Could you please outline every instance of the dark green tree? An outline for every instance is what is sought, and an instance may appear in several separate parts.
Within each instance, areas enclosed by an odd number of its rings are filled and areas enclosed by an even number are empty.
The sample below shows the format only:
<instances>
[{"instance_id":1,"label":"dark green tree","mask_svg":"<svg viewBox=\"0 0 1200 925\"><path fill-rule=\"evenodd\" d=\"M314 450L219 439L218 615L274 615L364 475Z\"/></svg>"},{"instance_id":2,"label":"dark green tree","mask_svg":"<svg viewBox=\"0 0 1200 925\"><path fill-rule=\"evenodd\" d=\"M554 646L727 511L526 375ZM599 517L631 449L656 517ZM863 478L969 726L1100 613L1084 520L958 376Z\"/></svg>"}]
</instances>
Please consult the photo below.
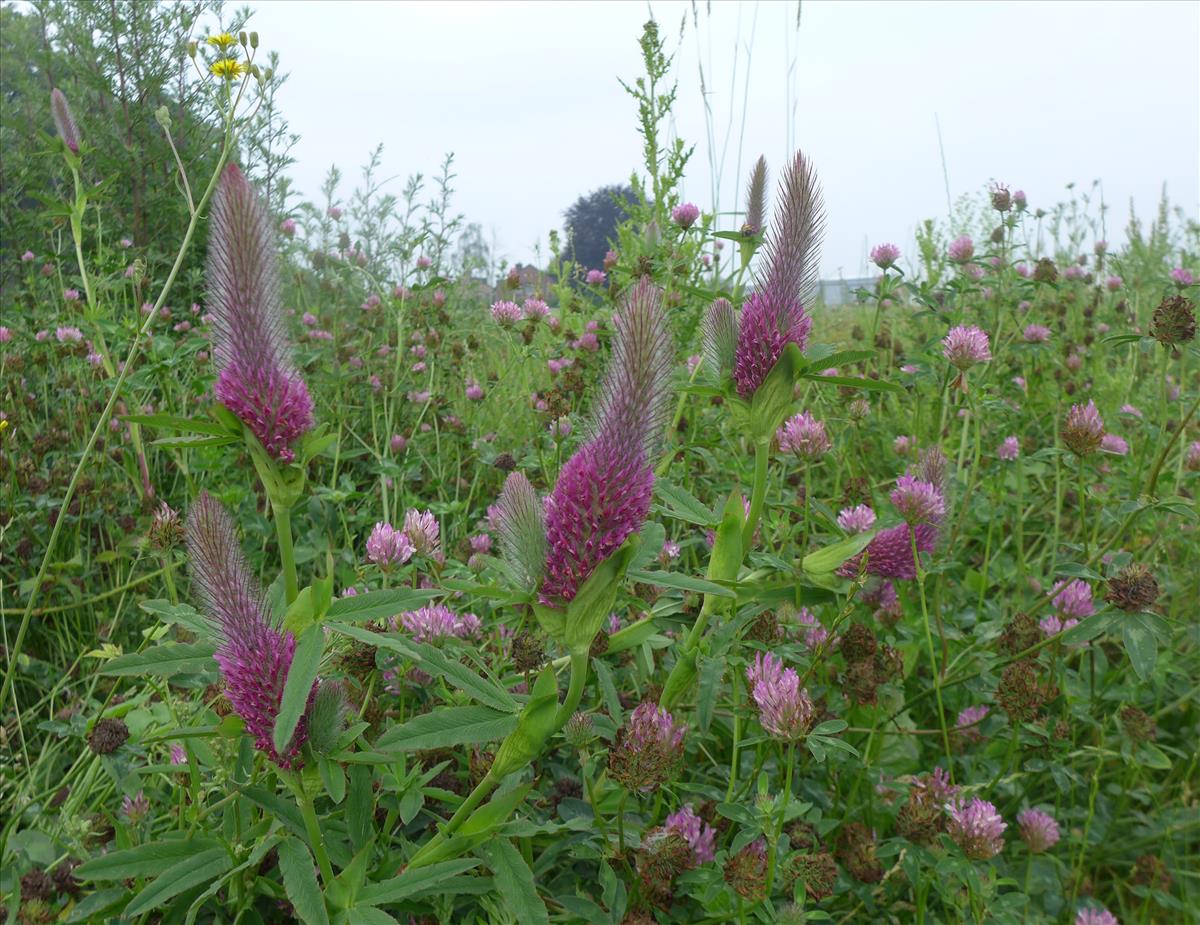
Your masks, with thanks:
<instances>
[{"instance_id":1,"label":"dark green tree","mask_svg":"<svg viewBox=\"0 0 1200 925\"><path fill-rule=\"evenodd\" d=\"M567 255L585 270L601 267L607 252L616 240L618 227L628 216L635 197L633 189L627 185L613 185L600 188L580 197L565 213L567 245Z\"/></svg>"}]
</instances>

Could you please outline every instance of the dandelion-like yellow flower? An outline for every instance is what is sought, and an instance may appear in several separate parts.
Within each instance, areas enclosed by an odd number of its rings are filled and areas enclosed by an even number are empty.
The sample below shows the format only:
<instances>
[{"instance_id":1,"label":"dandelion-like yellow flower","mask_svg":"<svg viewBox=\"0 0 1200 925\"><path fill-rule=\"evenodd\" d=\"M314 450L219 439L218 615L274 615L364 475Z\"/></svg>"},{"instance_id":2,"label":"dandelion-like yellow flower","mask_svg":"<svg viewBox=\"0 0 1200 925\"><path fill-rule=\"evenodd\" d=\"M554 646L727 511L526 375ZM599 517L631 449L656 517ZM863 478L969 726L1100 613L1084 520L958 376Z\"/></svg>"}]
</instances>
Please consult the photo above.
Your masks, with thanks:
<instances>
[{"instance_id":1,"label":"dandelion-like yellow flower","mask_svg":"<svg viewBox=\"0 0 1200 925\"><path fill-rule=\"evenodd\" d=\"M237 40L231 33L225 32L207 37L207 43L223 50L233 46Z\"/></svg>"},{"instance_id":2,"label":"dandelion-like yellow flower","mask_svg":"<svg viewBox=\"0 0 1200 925\"><path fill-rule=\"evenodd\" d=\"M210 66L210 72L215 76L229 80L233 80L250 70L248 65L233 58L223 58L213 62Z\"/></svg>"}]
</instances>

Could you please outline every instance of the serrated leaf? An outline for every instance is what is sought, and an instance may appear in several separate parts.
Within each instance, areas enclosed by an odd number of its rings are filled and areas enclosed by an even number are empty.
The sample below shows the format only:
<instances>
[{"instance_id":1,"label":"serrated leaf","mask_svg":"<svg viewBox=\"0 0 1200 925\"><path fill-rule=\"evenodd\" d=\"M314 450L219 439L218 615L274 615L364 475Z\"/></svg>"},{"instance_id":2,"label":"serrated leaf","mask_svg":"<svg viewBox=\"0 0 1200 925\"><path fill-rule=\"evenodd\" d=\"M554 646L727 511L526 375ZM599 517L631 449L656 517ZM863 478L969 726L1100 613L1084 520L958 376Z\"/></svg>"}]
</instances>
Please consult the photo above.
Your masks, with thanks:
<instances>
[{"instance_id":1,"label":"serrated leaf","mask_svg":"<svg viewBox=\"0 0 1200 925\"><path fill-rule=\"evenodd\" d=\"M138 893L125 910L125 916L131 918L158 907L179 894L194 887L210 881L220 876L232 867L232 860L228 852L221 846L200 852L182 859L164 871L149 885Z\"/></svg>"},{"instance_id":2,"label":"serrated leaf","mask_svg":"<svg viewBox=\"0 0 1200 925\"><path fill-rule=\"evenodd\" d=\"M317 674L324 647L325 637L322 627L312 626L302 634L297 643L287 677L273 731L273 744L279 754L285 753L301 717L305 711Z\"/></svg>"},{"instance_id":3,"label":"serrated leaf","mask_svg":"<svg viewBox=\"0 0 1200 925\"><path fill-rule=\"evenodd\" d=\"M545 904L538 894L533 873L517 848L506 838L495 839L478 849L493 872L494 884L505 902L506 910L515 916L516 920L524 925L549 925L549 917Z\"/></svg>"},{"instance_id":4,"label":"serrated leaf","mask_svg":"<svg viewBox=\"0 0 1200 925\"><path fill-rule=\"evenodd\" d=\"M406 610L415 609L442 595L442 591L423 589L392 589L372 591L348 597L339 598L331 603L326 613L328 618L351 623L362 623L399 614Z\"/></svg>"},{"instance_id":5,"label":"serrated leaf","mask_svg":"<svg viewBox=\"0 0 1200 925\"><path fill-rule=\"evenodd\" d=\"M424 890L430 889L445 880L478 866L480 862L474 858L464 858L444 861L417 868L410 868L394 878L378 883L368 883L359 894L357 902L362 905L379 905L397 902Z\"/></svg>"},{"instance_id":6,"label":"serrated leaf","mask_svg":"<svg viewBox=\"0 0 1200 925\"><path fill-rule=\"evenodd\" d=\"M137 676L144 675L169 676L182 671L198 671L216 667L212 657L216 647L209 643L172 643L168 642L151 647L141 652L130 653L116 658L107 663L99 673L104 675L123 676Z\"/></svg>"},{"instance_id":7,"label":"serrated leaf","mask_svg":"<svg viewBox=\"0 0 1200 925\"><path fill-rule=\"evenodd\" d=\"M458 706L440 708L388 729L375 743L375 748L381 751L406 751L437 748L494 741L503 738L516 727L517 718L513 713L500 711L484 706Z\"/></svg>"},{"instance_id":8,"label":"serrated leaf","mask_svg":"<svg viewBox=\"0 0 1200 925\"><path fill-rule=\"evenodd\" d=\"M307 925L329 925L329 918L318 882L314 862L308 848L296 838L286 838L278 845L279 867L283 878L285 891L297 917Z\"/></svg>"},{"instance_id":9,"label":"serrated leaf","mask_svg":"<svg viewBox=\"0 0 1200 925\"><path fill-rule=\"evenodd\" d=\"M715 513L683 488L661 478L655 480L654 491L676 517L685 521L707 527L716 525L720 519Z\"/></svg>"}]
</instances>

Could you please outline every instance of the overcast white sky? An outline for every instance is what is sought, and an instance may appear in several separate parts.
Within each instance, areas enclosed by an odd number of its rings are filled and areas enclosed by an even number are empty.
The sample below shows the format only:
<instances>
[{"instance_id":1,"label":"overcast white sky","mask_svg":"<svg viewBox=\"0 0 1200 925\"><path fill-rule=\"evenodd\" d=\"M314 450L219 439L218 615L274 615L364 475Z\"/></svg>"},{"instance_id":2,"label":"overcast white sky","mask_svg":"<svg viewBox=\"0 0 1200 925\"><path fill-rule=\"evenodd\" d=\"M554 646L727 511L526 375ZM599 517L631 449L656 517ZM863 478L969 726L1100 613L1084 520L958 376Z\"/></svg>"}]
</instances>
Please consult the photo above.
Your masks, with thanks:
<instances>
[{"instance_id":1,"label":"overcast white sky","mask_svg":"<svg viewBox=\"0 0 1200 925\"><path fill-rule=\"evenodd\" d=\"M1071 180L1086 186L1099 177L1111 211L1108 238L1119 241L1131 197L1143 215L1153 211L1164 181L1172 201L1197 216L1200 189L1200 3L804 2L798 31L796 2L713 2L693 27L690 2L309 2L257 0L252 25L292 76L280 94L283 111L300 137L293 174L301 192L313 199L331 162L343 168L345 195L370 149L383 142L385 175L395 175L394 192L411 172L434 173L446 151L456 154L458 205L511 261L528 261L577 195L622 180L641 163L634 104L617 83L642 74L638 38L651 10L674 51L678 94L674 130L697 147L685 183L685 197L711 209L713 187L699 70L703 63L719 154L732 116L719 192L721 208L730 209L757 154L766 154L774 178L795 144L812 156L824 185L828 221L822 274L859 276L869 244L890 239L911 253L913 230L924 217L944 217L948 208L934 114L940 122L951 194L956 197L999 180L1026 191L1032 207L1053 205Z\"/></svg>"}]
</instances>

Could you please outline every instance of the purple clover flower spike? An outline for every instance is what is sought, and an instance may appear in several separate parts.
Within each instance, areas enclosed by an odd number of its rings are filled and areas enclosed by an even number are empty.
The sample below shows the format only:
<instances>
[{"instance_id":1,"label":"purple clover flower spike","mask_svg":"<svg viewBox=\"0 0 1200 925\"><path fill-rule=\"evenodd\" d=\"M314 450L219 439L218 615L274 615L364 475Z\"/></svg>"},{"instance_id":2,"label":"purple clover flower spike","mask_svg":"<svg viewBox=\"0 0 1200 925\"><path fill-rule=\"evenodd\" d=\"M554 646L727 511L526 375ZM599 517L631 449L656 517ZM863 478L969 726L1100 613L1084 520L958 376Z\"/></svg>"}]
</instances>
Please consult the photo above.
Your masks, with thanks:
<instances>
[{"instance_id":1,"label":"purple clover flower spike","mask_svg":"<svg viewBox=\"0 0 1200 925\"><path fill-rule=\"evenodd\" d=\"M767 176L767 166L765 157L760 156L752 169L746 193L746 217L742 229L743 234L756 235L760 234L764 228L765 200Z\"/></svg>"},{"instance_id":2,"label":"purple clover flower spike","mask_svg":"<svg viewBox=\"0 0 1200 925\"><path fill-rule=\"evenodd\" d=\"M313 402L306 385L292 364L280 303L280 289L272 225L253 189L236 164L226 166L214 196L211 214L207 272L214 355L219 373L214 389L215 397L241 419L272 457L289 463L295 456L290 444L313 427Z\"/></svg>"},{"instance_id":3,"label":"purple clover flower spike","mask_svg":"<svg viewBox=\"0 0 1200 925\"><path fill-rule=\"evenodd\" d=\"M900 524L879 532L864 552L846 561L836 572L843 577L853 577L858 574L864 554L866 558L866 570L868 574L884 578L908 580L916 578L916 564L913 556L910 529L914 532L918 552L931 553L936 547L938 532L937 527L931 524L919 524L910 528L909 524Z\"/></svg>"},{"instance_id":4,"label":"purple clover flower spike","mask_svg":"<svg viewBox=\"0 0 1200 925\"><path fill-rule=\"evenodd\" d=\"M854 534L866 532L874 525L877 515L869 505L860 504L852 508L846 508L840 511L837 517L837 524L848 533Z\"/></svg>"},{"instance_id":5,"label":"purple clover flower spike","mask_svg":"<svg viewBox=\"0 0 1200 925\"><path fill-rule=\"evenodd\" d=\"M615 335L613 350L602 389L588 423L586 443L566 462L546 505L547 554L541 593L542 602L553 606L572 600L591 573L641 527L649 511L654 479L651 461L659 448L670 411L673 346L663 311L661 292L645 277L631 291L621 311L614 318Z\"/></svg>"},{"instance_id":6,"label":"purple clover flower spike","mask_svg":"<svg viewBox=\"0 0 1200 925\"><path fill-rule=\"evenodd\" d=\"M907 523L912 525L925 524L936 524L940 522L945 513L945 501L940 489L930 482L908 475L903 475L897 479L897 487L890 493L890 500Z\"/></svg>"},{"instance_id":7,"label":"purple clover flower spike","mask_svg":"<svg viewBox=\"0 0 1200 925\"><path fill-rule=\"evenodd\" d=\"M688 229L700 218L700 211L698 207L692 203L682 203L674 208L671 214L672 220L684 230Z\"/></svg>"},{"instance_id":8,"label":"purple clover flower spike","mask_svg":"<svg viewBox=\"0 0 1200 925\"><path fill-rule=\"evenodd\" d=\"M51 111L57 132L65 144L73 153L78 154L80 149L80 136L69 105L65 95L56 87L51 93Z\"/></svg>"},{"instance_id":9,"label":"purple clover flower spike","mask_svg":"<svg viewBox=\"0 0 1200 925\"><path fill-rule=\"evenodd\" d=\"M817 460L833 446L826 432L824 422L817 420L805 410L786 420L775 434L782 452L790 452L804 459Z\"/></svg>"},{"instance_id":10,"label":"purple clover flower spike","mask_svg":"<svg viewBox=\"0 0 1200 925\"><path fill-rule=\"evenodd\" d=\"M1026 844L1030 853L1037 854L1046 852L1060 840L1060 832L1057 823L1053 817L1042 811L1035 809L1026 809L1019 814L1017 818L1021 838Z\"/></svg>"},{"instance_id":11,"label":"purple clover flower spike","mask_svg":"<svg viewBox=\"0 0 1200 925\"><path fill-rule=\"evenodd\" d=\"M789 343L794 343L803 351L813 322L804 305L816 287L819 269L819 243L824 223L820 189L812 166L800 151L781 180L780 199L770 233L767 237L763 264L766 273L756 280L755 290L746 302L741 313L733 375L738 394L748 400L763 382Z\"/></svg>"},{"instance_id":12,"label":"purple clover flower spike","mask_svg":"<svg viewBox=\"0 0 1200 925\"><path fill-rule=\"evenodd\" d=\"M385 570L409 561L415 552L415 547L406 534L395 529L391 524L377 521L366 543L367 560Z\"/></svg>"},{"instance_id":13,"label":"purple clover flower spike","mask_svg":"<svg viewBox=\"0 0 1200 925\"><path fill-rule=\"evenodd\" d=\"M546 531L542 501L525 475L517 470L508 476L495 509L493 525L498 535L503 558L513 571L520 586L527 590L534 590L544 573L546 560Z\"/></svg>"},{"instance_id":14,"label":"purple clover flower spike","mask_svg":"<svg viewBox=\"0 0 1200 925\"><path fill-rule=\"evenodd\" d=\"M759 652L746 673L752 697L758 707L761 726L773 737L787 741L794 741L803 737L811 726L814 716L814 706L807 692L799 686L799 677L794 669L783 667L782 660L770 653Z\"/></svg>"},{"instance_id":15,"label":"purple clover flower spike","mask_svg":"<svg viewBox=\"0 0 1200 925\"><path fill-rule=\"evenodd\" d=\"M1073 925L1120 925L1119 921L1116 916L1103 907L1083 907L1078 910Z\"/></svg>"},{"instance_id":16,"label":"purple clover flower spike","mask_svg":"<svg viewBox=\"0 0 1200 925\"><path fill-rule=\"evenodd\" d=\"M292 633L281 631L268 615L261 589L252 577L236 538L232 521L223 507L203 491L192 506L187 525L187 543L191 570L203 610L210 619L219 641L214 655L225 682L225 695L259 748L284 769L292 767L307 736L306 720L301 718L289 747L282 756L274 750L272 737L296 643Z\"/></svg>"},{"instance_id":17,"label":"purple clover flower spike","mask_svg":"<svg viewBox=\"0 0 1200 925\"><path fill-rule=\"evenodd\" d=\"M977 364L991 360L988 334L976 326L957 326L952 328L942 342L944 357L961 372Z\"/></svg>"},{"instance_id":18,"label":"purple clover flower spike","mask_svg":"<svg viewBox=\"0 0 1200 925\"><path fill-rule=\"evenodd\" d=\"M715 829L701 820L694 812L690 804L685 804L680 810L667 816L664 826L667 832L679 835L687 842L692 852L692 861L695 866L715 860Z\"/></svg>"},{"instance_id":19,"label":"purple clover flower spike","mask_svg":"<svg viewBox=\"0 0 1200 925\"><path fill-rule=\"evenodd\" d=\"M1003 847L1003 833L1007 827L992 803L976 798L968 801L957 799L947 805L948 817L947 832L971 860L987 860L999 854Z\"/></svg>"},{"instance_id":20,"label":"purple clover flower spike","mask_svg":"<svg viewBox=\"0 0 1200 925\"><path fill-rule=\"evenodd\" d=\"M400 623L404 630L412 634L417 642L439 643L449 638L464 638L477 634L481 626L479 618L473 614L457 614L444 605L435 604L402 614Z\"/></svg>"},{"instance_id":21,"label":"purple clover flower spike","mask_svg":"<svg viewBox=\"0 0 1200 925\"><path fill-rule=\"evenodd\" d=\"M1052 590L1054 594L1051 604L1062 617L1068 618L1082 619L1095 614L1095 609L1091 587L1085 581L1078 579L1068 581L1062 580L1056 583Z\"/></svg>"},{"instance_id":22,"label":"purple clover flower spike","mask_svg":"<svg viewBox=\"0 0 1200 925\"><path fill-rule=\"evenodd\" d=\"M876 245L870 252L870 258L875 265L881 269L887 270L896 264L901 254L900 250L896 245L889 243Z\"/></svg>"}]
</instances>

